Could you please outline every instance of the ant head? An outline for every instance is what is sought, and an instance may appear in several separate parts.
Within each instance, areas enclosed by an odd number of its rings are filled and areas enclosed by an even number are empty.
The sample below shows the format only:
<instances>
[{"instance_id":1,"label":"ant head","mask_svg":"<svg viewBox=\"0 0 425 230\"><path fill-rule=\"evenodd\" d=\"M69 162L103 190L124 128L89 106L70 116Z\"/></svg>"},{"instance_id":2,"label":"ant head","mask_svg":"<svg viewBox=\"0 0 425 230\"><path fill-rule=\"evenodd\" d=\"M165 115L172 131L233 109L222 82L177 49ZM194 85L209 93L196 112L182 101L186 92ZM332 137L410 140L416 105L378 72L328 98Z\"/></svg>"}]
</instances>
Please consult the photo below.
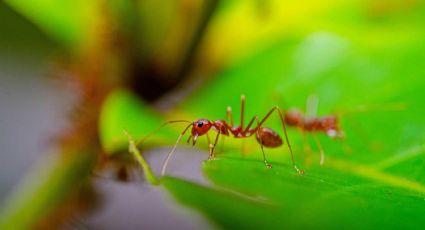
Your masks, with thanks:
<instances>
[{"instance_id":1,"label":"ant head","mask_svg":"<svg viewBox=\"0 0 425 230\"><path fill-rule=\"evenodd\" d=\"M210 129L212 126L211 122L209 120L205 119L199 119L193 123L192 130L193 141L192 143L194 146L199 135L200 136L206 134Z\"/></svg>"},{"instance_id":2,"label":"ant head","mask_svg":"<svg viewBox=\"0 0 425 230\"><path fill-rule=\"evenodd\" d=\"M288 110L285 114L284 119L286 124L287 124L290 126L299 126L303 124L304 120L304 115L301 111L296 109L291 109L293 110Z\"/></svg>"}]
</instances>

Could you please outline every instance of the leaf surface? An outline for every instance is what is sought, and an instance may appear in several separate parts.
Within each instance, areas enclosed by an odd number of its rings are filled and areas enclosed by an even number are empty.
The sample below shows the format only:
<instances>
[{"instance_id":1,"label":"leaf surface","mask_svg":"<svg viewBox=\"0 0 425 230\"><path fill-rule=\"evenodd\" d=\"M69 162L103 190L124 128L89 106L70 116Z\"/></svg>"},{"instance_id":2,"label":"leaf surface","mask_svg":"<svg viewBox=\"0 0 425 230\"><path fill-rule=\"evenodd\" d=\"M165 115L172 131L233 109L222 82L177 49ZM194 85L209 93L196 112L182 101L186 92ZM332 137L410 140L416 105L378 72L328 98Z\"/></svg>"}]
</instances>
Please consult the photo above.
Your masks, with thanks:
<instances>
[{"instance_id":1,"label":"leaf surface","mask_svg":"<svg viewBox=\"0 0 425 230\"><path fill-rule=\"evenodd\" d=\"M335 141L322 134L318 135L326 155L325 164L320 168L318 149L311 135L307 135L307 143L303 142L302 133L292 128L289 133L298 164L307 171L305 176L299 176L291 167L286 147L265 150L274 167L269 170L264 167L258 145L251 141L249 155L244 157L240 150L228 150L213 161L206 162L203 168L205 175L218 187L256 199L265 200L273 206L267 208L260 204L240 205L238 198L232 199L208 188L195 190L192 185L187 185L185 194L180 184L178 190L172 185L167 186L180 201L203 212L223 228L252 228L263 225L267 228L278 229L341 229L386 229L390 228L421 229L425 223L421 213L425 212L425 153L424 144L425 140L424 98L421 92L424 85L423 70L417 68L425 59L423 46L419 44L394 50L369 44L360 43L355 39L328 32L320 32L298 39L285 39L221 73L216 80L194 95L181 107L193 113L220 119L225 118L225 110L227 103L234 108L235 120L239 119L239 96L243 93L247 98L247 119L257 114L262 117L275 103L284 109L297 107L303 109L307 97L313 94L320 99L318 115L330 115L336 110L347 139L340 141ZM283 134L277 116L265 124ZM201 104L207 100L210 106L190 107L194 104ZM197 191L196 196L188 191ZM221 92L219 96L210 92ZM229 215L224 218L216 214ZM304 149L306 143L311 149Z\"/></svg>"}]
</instances>

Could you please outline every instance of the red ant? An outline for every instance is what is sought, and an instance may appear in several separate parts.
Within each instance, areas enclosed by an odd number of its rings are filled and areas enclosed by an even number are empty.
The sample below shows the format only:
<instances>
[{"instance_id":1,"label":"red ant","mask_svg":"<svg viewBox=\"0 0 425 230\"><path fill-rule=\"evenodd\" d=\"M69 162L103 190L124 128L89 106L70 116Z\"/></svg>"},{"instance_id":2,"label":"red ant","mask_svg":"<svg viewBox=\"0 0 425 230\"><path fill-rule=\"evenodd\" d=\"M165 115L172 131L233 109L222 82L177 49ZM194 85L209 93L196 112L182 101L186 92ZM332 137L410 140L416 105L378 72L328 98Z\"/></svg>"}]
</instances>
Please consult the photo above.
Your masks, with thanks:
<instances>
[{"instance_id":1,"label":"red ant","mask_svg":"<svg viewBox=\"0 0 425 230\"><path fill-rule=\"evenodd\" d=\"M324 161L324 151L316 134L316 133L321 132L334 139L342 139L345 137L344 132L340 128L339 121L336 115L331 115L319 117L316 115L318 100L316 96L310 96L307 100L307 108L306 115L297 109L292 109L285 112L284 120L288 126L295 127L299 128L303 134L306 132L311 133L319 149L320 153L320 165L323 165Z\"/></svg>"},{"instance_id":2,"label":"red ant","mask_svg":"<svg viewBox=\"0 0 425 230\"><path fill-rule=\"evenodd\" d=\"M189 143L191 139L194 147L199 136L205 135L212 129L218 132L212 145L208 137L209 155L209 159L214 158L214 150L217 144L220 135L230 136L231 133L235 138L247 138L256 134L256 139L260 145L264 162L267 168L273 167L268 162L265 155L264 147L272 148L281 146L283 142L282 138L274 130L262 126L273 112L277 112L281 122L285 137L291 157L292 164L294 168L298 173L303 174L303 170L298 169L295 163L294 157L287 133L286 125L300 129L303 134L307 133L311 133L320 151L320 164L323 165L324 161L324 151L316 134L321 132L334 139L341 139L345 138L345 134L340 128L339 120L336 115L320 116L316 116L318 101L317 96L310 96L307 100L307 108L305 114L299 110L293 109L283 112L276 106L272 107L261 121L255 115L244 129L245 96L241 95L241 108L240 125L233 125L232 112L230 105L227 108L227 118L230 124L223 120L211 121L207 119L199 119L193 122L185 120L175 120L166 122L157 129L156 131L170 123L185 122L190 124L182 131L175 144L163 164L161 174L164 175L169 161L178 144L187 131L192 127L191 134L187 141ZM407 106L403 103L376 106L379 110L396 110L403 109ZM371 110L359 105L357 112L366 111ZM138 142L142 142L150 136L153 132ZM255 128L250 127L256 122Z\"/></svg>"},{"instance_id":3,"label":"red ant","mask_svg":"<svg viewBox=\"0 0 425 230\"><path fill-rule=\"evenodd\" d=\"M322 117L317 116L317 112L318 100L317 96L312 95L307 98L307 106L305 114L297 109L292 109L285 112L284 120L287 125L291 127L297 127L303 133L304 141L306 144L305 133L311 133L318 148L320 152L320 165L323 165L325 156L324 155L324 151L316 134L320 132L325 133L329 137L333 139L344 139L345 135L343 131L340 127L338 116L334 115L320 116ZM383 111L399 110L407 108L404 103L395 103L393 104L375 105L371 107L370 106L366 107L361 105L355 109L350 112L360 112ZM347 116L349 122L351 116Z\"/></svg>"},{"instance_id":4,"label":"red ant","mask_svg":"<svg viewBox=\"0 0 425 230\"><path fill-rule=\"evenodd\" d=\"M279 134L269 128L263 127L264 122L268 119L273 112L277 112L281 122L290 154L293 167L298 173L302 174L304 170L299 170L295 163L295 162L291 146L289 141L285 124L285 119L283 114L277 106L274 106L265 116L260 122L258 116L254 116L250 121L246 127L244 127L245 100L245 96L241 95L241 110L240 125L233 125L232 112L230 105L227 108L227 117L230 124L223 120L211 121L207 119L199 119L193 122L185 120L179 120L169 121L160 126L157 130L170 123L185 122L189 124L181 133L172 149L163 164L161 174L164 175L166 170L167 165L178 144L187 131L192 127L190 136L187 141L189 143L191 139L194 147L199 136L207 134L212 129L218 132L212 145L208 137L209 159L214 158L214 150L217 144L220 135L230 136L231 133L236 138L247 138L256 134L256 139L260 145L262 152L264 164L268 168L273 167L268 162L264 151L264 147L272 148L282 146L283 141ZM147 136L138 143L143 142L148 136ZM255 122L256 122L256 127L251 128Z\"/></svg>"}]
</instances>

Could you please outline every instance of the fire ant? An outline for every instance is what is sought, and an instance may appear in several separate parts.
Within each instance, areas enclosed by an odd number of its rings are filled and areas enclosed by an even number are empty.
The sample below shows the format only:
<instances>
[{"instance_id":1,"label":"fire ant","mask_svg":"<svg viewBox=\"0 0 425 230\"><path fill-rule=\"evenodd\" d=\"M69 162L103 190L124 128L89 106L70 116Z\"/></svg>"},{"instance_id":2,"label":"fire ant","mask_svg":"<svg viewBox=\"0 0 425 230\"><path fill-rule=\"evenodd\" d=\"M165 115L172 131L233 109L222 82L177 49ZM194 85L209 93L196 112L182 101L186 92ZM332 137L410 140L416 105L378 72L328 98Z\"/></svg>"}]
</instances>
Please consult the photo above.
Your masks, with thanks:
<instances>
[{"instance_id":1,"label":"fire ant","mask_svg":"<svg viewBox=\"0 0 425 230\"><path fill-rule=\"evenodd\" d=\"M125 132L129 139L130 148L130 152L134 154L143 168L150 181L154 184L159 183L152 173L149 167L137 149L137 145L144 141L152 134L168 124L182 122L189 123L180 134L172 149L168 154L162 166L161 175L164 175L169 161L177 146L181 139L192 126L191 133L187 141L188 144L191 140L194 147L199 136L203 136L209 132L211 128L217 132L216 136L213 144L208 137L209 159L214 158L214 151L220 135L228 136L232 135L236 138L247 138L255 135L257 141L260 145L265 165L268 169L272 167L268 162L264 151L264 147L273 148L281 146L283 142L282 138L275 131L270 128L263 127L263 125L273 112L278 113L290 154L293 167L300 174L305 173L296 166L294 157L287 133L286 125L298 128L303 134L308 133L312 134L320 151L320 164L324 164L324 152L322 147L316 134L321 132L334 139L342 139L346 136L340 128L338 116L334 115L322 116L316 116L318 100L316 96L310 96L307 100L307 108L305 114L299 110L293 109L283 112L276 106L272 107L260 122L259 116L254 116L250 121L246 127L244 127L245 99L245 95L241 95L241 108L240 125L234 125L232 117L232 111L230 106L227 107L227 118L229 122L222 120L211 121L207 119L198 119L193 122L185 120L177 120L167 121L140 141L135 143L129 134ZM404 102L390 105L377 106L378 110L397 110L406 108ZM371 111L360 106L357 112L366 111ZM251 128L255 121L257 126Z\"/></svg>"},{"instance_id":2,"label":"fire ant","mask_svg":"<svg viewBox=\"0 0 425 230\"><path fill-rule=\"evenodd\" d=\"M324 133L328 136L333 139L342 139L345 137L344 133L340 128L339 121L336 115L321 116L321 117L316 115L318 100L316 96L310 96L307 100L307 106L306 115L298 109L292 109L285 112L284 120L288 126L298 128L303 134L307 133L311 133L313 137L320 152L320 165L323 165L324 161L324 151L316 134L320 132Z\"/></svg>"},{"instance_id":3,"label":"fire ant","mask_svg":"<svg viewBox=\"0 0 425 230\"><path fill-rule=\"evenodd\" d=\"M307 98L307 104L305 113L298 109L291 109L284 112L284 122L290 127L294 127L299 129L303 135L304 143L307 142L305 133L309 133L312 134L314 140L320 152L320 165L323 165L325 157L323 149L317 136L317 133L323 133L333 139L338 139L340 140L345 138L345 133L340 127L339 116L335 115L317 116L318 99L316 95L312 95ZM347 115L351 112L389 111L406 109L407 105L404 103L395 103L391 104L380 104L369 106L360 105L356 108L350 111L346 111L343 113ZM348 122L353 123L350 116L346 116Z\"/></svg>"},{"instance_id":4,"label":"fire ant","mask_svg":"<svg viewBox=\"0 0 425 230\"><path fill-rule=\"evenodd\" d=\"M193 122L185 120L175 120L166 122L157 129L156 131L168 124L182 122L189 123L183 131L182 131L172 149L167 156L162 167L161 175L164 175L169 161L177 146L181 139L192 126L191 133L187 141L188 144L192 139L192 146L196 144L198 137L205 135L212 129L216 131L217 133L213 144L208 137L209 159L214 159L214 150L217 144L220 135L230 136L231 135L236 138L247 138L252 136L255 134L256 139L260 145L264 163L267 168L273 167L268 162L264 151L264 147L273 148L281 146L283 141L279 134L270 128L263 127L264 122L268 119L273 112L277 112L279 116L282 126L287 144L291 157L292 164L294 168L298 173L302 174L305 172L296 166L291 146L289 141L285 124L285 119L283 114L277 106L272 107L270 110L260 122L259 116L254 116L247 125L245 128L244 124L245 102L245 96L241 95L241 110L240 125L234 125L232 117L232 111L230 106L227 107L227 116L229 123L223 120L212 121L204 118L198 119ZM144 141L149 135L138 142L138 144ZM257 124L253 127L254 122Z\"/></svg>"}]
</instances>

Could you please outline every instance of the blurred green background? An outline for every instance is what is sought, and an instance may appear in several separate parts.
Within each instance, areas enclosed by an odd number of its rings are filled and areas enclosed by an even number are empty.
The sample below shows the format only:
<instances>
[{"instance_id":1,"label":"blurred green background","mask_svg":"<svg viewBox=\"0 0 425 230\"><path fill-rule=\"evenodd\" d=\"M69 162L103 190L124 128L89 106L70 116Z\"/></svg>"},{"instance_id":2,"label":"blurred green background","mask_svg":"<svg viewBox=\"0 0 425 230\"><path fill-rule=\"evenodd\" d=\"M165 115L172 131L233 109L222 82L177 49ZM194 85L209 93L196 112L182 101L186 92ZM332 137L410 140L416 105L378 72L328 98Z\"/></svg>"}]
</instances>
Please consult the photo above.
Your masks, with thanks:
<instances>
[{"instance_id":1,"label":"blurred green background","mask_svg":"<svg viewBox=\"0 0 425 230\"><path fill-rule=\"evenodd\" d=\"M124 0L102 1L7 0L0 3L0 99L1 117L0 229L75 229L194 228L341 229L400 229L421 229L425 223L422 214L425 210L425 128L423 88L425 84L425 3L419 0L285 1L272 0L224 1L214 0L194 1ZM207 139L202 137L195 148L185 145L184 138L159 186L150 186L137 163L127 151L128 141L122 130L126 130L136 139L143 138L167 120L207 118L213 120L226 119L226 106L232 106L235 121L239 121L241 94L247 97L245 122L256 114L261 118L276 104L284 111L295 108L305 111L307 98L312 95L318 97L318 116L336 115L346 136L345 140L333 140L320 132L318 137L326 155L324 166L319 166L319 149L310 133L304 141L301 130L291 128L288 133L297 163L306 173L302 176L293 171L286 146L265 150L273 169L265 169L258 143L252 138L245 140L230 138L219 139L216 159L207 162ZM184 126L178 124L165 127L139 146L156 174ZM276 114L265 125L284 135Z\"/></svg>"}]
</instances>

